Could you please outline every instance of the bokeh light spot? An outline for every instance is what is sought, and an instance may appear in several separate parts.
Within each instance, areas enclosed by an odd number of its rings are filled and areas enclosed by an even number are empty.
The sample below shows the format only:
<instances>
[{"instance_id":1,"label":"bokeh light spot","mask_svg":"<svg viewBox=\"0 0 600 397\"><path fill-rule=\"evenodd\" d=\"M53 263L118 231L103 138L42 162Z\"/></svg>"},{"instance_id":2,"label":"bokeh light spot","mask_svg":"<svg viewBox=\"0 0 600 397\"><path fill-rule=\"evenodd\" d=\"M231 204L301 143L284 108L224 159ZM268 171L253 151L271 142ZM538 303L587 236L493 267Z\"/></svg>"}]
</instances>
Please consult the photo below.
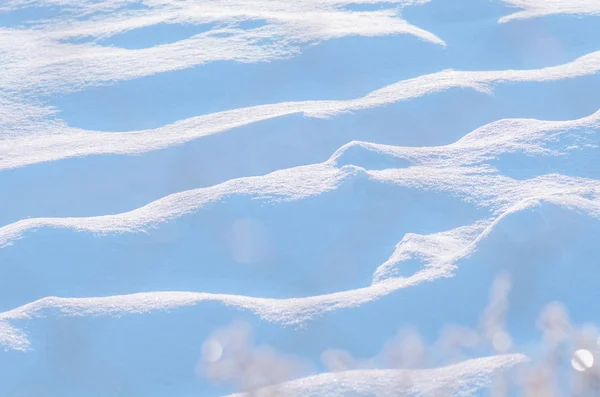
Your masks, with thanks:
<instances>
[{"instance_id":1,"label":"bokeh light spot","mask_svg":"<svg viewBox=\"0 0 600 397\"><path fill-rule=\"evenodd\" d=\"M571 363L574 369L580 372L584 372L592 367L594 363L594 358L593 354L589 351L585 349L580 349L575 352L571 361Z\"/></svg>"},{"instance_id":2,"label":"bokeh light spot","mask_svg":"<svg viewBox=\"0 0 600 397\"><path fill-rule=\"evenodd\" d=\"M214 362L218 361L221 357L223 352L222 347L219 341L214 339L210 339L205 341L202 347L202 356L204 361L209 362Z\"/></svg>"}]
</instances>

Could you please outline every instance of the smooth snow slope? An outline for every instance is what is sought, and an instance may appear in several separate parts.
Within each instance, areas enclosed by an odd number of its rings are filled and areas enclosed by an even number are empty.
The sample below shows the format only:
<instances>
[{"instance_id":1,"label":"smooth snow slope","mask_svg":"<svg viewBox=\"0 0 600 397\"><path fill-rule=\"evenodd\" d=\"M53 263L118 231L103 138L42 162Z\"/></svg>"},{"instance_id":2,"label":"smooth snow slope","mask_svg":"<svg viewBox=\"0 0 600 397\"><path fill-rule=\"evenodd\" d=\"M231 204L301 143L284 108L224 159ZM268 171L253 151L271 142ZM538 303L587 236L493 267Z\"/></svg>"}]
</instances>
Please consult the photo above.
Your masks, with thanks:
<instances>
[{"instance_id":1,"label":"smooth snow slope","mask_svg":"<svg viewBox=\"0 0 600 397\"><path fill-rule=\"evenodd\" d=\"M595 304L600 299L597 262L600 225L600 39L578 35L577 24L599 22L595 1L557 2L503 0L455 5L461 20L454 22L442 0L347 0L255 1L87 0L72 4L57 0L9 0L0 4L0 277L0 396L237 396L249 387L259 387L248 395L284 396L481 396L540 356L536 316L550 301L563 301L577 323L600 323ZM194 115L131 130L128 109L162 95L160 78L186 95L163 107L174 115L179 102L198 104ZM512 281L506 325L510 347L502 348L480 328L481 313L488 313L489 290L500 273ZM333 77L355 65L314 50L325 46L360 59L365 41L388 57L366 60L373 75L356 73L350 81ZM447 358L444 333L450 323L476 329L477 343ZM529 47L522 35L541 37L559 57L524 59ZM483 43L469 64L466 46L449 57L463 28ZM309 98L272 83L292 76L307 79ZM409 346L393 343L395 333L409 326L421 333ZM216 335L229 325L240 339L215 348ZM242 378L225 362L230 349L241 350ZM115 131L97 128L101 114L115 114ZM238 319L253 329L255 346L239 336ZM88 115L73 125L62 105ZM542 21L558 13L561 29L549 29ZM98 108L98 116L77 105L77 97ZM509 64L494 57L495 45L510 56ZM427 361L414 360L423 345L429 347ZM265 97L253 85L257 80L269 85ZM229 370L211 373L212 360ZM148 90L123 89L131 81ZM226 80L236 81L235 86L219 87Z\"/></svg>"}]
</instances>

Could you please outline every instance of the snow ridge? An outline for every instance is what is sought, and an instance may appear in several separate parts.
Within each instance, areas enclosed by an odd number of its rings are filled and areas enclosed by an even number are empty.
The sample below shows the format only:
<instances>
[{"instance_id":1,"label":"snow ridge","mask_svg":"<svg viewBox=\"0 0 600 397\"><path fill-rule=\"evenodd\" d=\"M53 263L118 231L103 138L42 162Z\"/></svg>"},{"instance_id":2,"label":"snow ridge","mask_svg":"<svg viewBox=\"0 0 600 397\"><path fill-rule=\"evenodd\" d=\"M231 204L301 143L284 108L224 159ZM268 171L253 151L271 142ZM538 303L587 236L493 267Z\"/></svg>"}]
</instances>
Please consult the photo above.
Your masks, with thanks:
<instances>
[{"instance_id":1,"label":"snow ridge","mask_svg":"<svg viewBox=\"0 0 600 397\"><path fill-rule=\"evenodd\" d=\"M96 154L136 154L181 144L197 138L223 132L230 129L265 120L290 114L301 113L308 117L332 117L340 113L361 110L407 100L453 88L469 88L490 93L494 85L519 82L542 82L573 78L596 74L600 69L600 52L594 52L562 65L533 70L515 70L480 72L464 72L448 70L399 82L372 92L362 98L340 101L317 101L291 102L257 106L210 114L184 120L153 130L134 131L124 133L87 131L64 126L47 128L53 133L38 135L26 135L0 140L0 169L8 169L42 162ZM31 127L40 128L36 124Z\"/></svg>"},{"instance_id":2,"label":"snow ridge","mask_svg":"<svg viewBox=\"0 0 600 397\"><path fill-rule=\"evenodd\" d=\"M238 316L254 319L261 332L286 332L334 321L337 331L359 334L355 316L393 301L391 315L403 324L422 316L414 301L435 312L444 298L456 299L456 307L480 294L489 278L513 265L523 270L523 283L545 299L544 282L558 291L566 281L593 289L594 270L588 262L597 251L594 238L600 228L600 110L583 118L561 121L506 117L475 129L448 145L415 147L387 145L372 137L334 144L335 152L292 168L270 167L265 175L229 179L216 185L185 190L198 184L166 189L125 212L79 217L27 217L30 203L15 222L0 226L0 302L0 349L0 369L10 381L0 387L1 394L58 394L64 390L93 396L99 379L112 371L133 384L120 383L110 394L160 396L166 384L178 384L167 395L192 394L199 388L189 364L205 358L193 346L221 322ZM526 70L444 70L399 81L353 99L292 101L237 108L180 120L157 128L123 132L94 131L70 126L49 103L62 94L216 62L260 63L293 58L314 44L346 37L414 36L420 46L435 46L441 51L452 42L412 23L408 8L425 5L431 0L81 0L4 0L0 6L0 38L0 171L10 184L42 169L50 175L73 157L90 165L90 156L107 155L102 165L110 169L117 156L141 155L179 145L255 123L291 115L340 121L346 113L363 111L459 88L491 95L496 87L512 84L545 84L597 75L600 70L600 51L590 52L567 63ZM515 338L515 350L493 348L498 355L467 360L462 356L447 367L423 369L382 369L377 365L340 366L344 369L295 379L229 397L252 395L318 396L387 394L473 396L528 359L524 354L500 354L521 349ZM517 9L498 23L557 15L600 16L598 0L494 0ZM272 263L243 263L235 257L235 227L243 216L267 229L279 246ZM126 48L127 36L166 27L188 32L172 40ZM268 287L246 288L249 278L261 271ZM488 345L480 339L467 356L489 355ZM581 305L582 298L564 288L555 295ZM255 230L242 230L244 248L253 247ZM169 359L144 367L146 357L169 355ZM42 377L68 381L54 391ZM321 284L301 279L316 269ZM151 379L168 367L168 381ZM103 372L102 354L109 356L109 372ZM453 315L442 314L432 324L442 324ZM156 251L130 254L156 243ZM162 183L150 173L150 183Z\"/></svg>"},{"instance_id":3,"label":"snow ridge","mask_svg":"<svg viewBox=\"0 0 600 397\"><path fill-rule=\"evenodd\" d=\"M581 15L587 15L596 16L600 15L600 4L594 0L573 0L568 2L559 0L501 0L506 4L522 10L501 18L499 22L503 23L515 20L541 17L545 16L562 14Z\"/></svg>"},{"instance_id":4,"label":"snow ridge","mask_svg":"<svg viewBox=\"0 0 600 397\"><path fill-rule=\"evenodd\" d=\"M44 298L0 315L2 321L39 317L49 310L57 310L66 315L103 315L116 316L195 305L205 301L215 301L255 312L266 320L290 324L298 324L330 311L356 306L382 297L396 290L453 274L457 263L477 250L478 245L507 217L544 205L553 205L600 219L600 181L579 176L545 175L519 181L505 177L487 163L509 152L526 157L532 154L556 158L568 158L574 149L567 138L577 137L580 145L597 153L599 111L590 116L571 121L541 121L530 119L508 119L486 125L448 146L415 149L355 142L342 147L325 163L282 170L264 176L232 180L216 186L171 195L128 213L86 218L44 218L23 220L0 228L0 247L13 244L28 231L44 227L60 227L103 234L112 233L151 231L152 225L202 209L208 202L232 196L248 197L274 203L292 200L300 200L335 189L347 178L365 178L372 183L393 183L411 190L440 190L487 209L489 216L471 225L428 235L407 233L389 258L375 270L372 284L366 287L306 298L276 299L220 294L189 292L152 292L100 298ZM404 157L414 164L406 168L370 170L352 165L336 166L353 147L392 156ZM404 262L416 258L422 263L422 268L410 276L399 276L398 270ZM24 335L18 336L1 338L12 349L21 349L29 343Z\"/></svg>"},{"instance_id":5,"label":"snow ridge","mask_svg":"<svg viewBox=\"0 0 600 397\"><path fill-rule=\"evenodd\" d=\"M526 357L518 354L512 355L501 355L470 360L442 368L419 370L360 370L331 373L326 373L306 378L299 379L260 390L259 393L283 393L283 395L312 396L337 396L351 393L362 396L385 395L391 390L406 396L429 396L436 393L443 393L448 395L464 397L474 395L483 388L490 385L493 377L517 365L526 361ZM242 392L228 397L240 397L250 395ZM412 382L406 382L407 377Z\"/></svg>"}]
</instances>

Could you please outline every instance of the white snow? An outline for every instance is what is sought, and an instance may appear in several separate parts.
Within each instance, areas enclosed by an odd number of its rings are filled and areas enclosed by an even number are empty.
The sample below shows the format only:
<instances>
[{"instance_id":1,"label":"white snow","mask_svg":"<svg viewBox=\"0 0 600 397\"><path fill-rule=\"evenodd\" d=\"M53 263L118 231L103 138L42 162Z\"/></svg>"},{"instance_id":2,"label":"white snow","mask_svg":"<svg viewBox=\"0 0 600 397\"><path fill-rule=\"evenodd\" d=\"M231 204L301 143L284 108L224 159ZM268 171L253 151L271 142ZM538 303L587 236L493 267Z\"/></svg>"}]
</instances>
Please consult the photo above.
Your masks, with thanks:
<instances>
[{"instance_id":1,"label":"white snow","mask_svg":"<svg viewBox=\"0 0 600 397\"><path fill-rule=\"evenodd\" d=\"M561 0L501 0L506 4L522 10L501 18L500 21L502 23L520 19L536 18L551 15L565 14L580 15L585 15L600 16L600 3L595 0L571 0L567 1Z\"/></svg>"},{"instance_id":2,"label":"white snow","mask_svg":"<svg viewBox=\"0 0 600 397\"><path fill-rule=\"evenodd\" d=\"M50 227L70 228L81 232L108 233L141 232L156 224L200 210L210 202L233 196L274 202L305 199L335 189L347 178L368 178L374 183L393 183L413 191L441 191L489 210L489 216L470 225L430 235L406 234L388 260L376 269L371 286L311 297L282 299L190 292L152 292L100 298L45 298L1 314L0 319L5 320L43 316L46 310L53 309L72 315L119 315L180 307L206 301L218 301L255 312L267 320L289 324L302 322L330 311L359 305L386 295L396 290L438 278L451 276L458 261L474 252L479 244L506 218L546 203L584 213L593 218L600 219L600 182L585 177L550 174L523 180L515 180L502 175L486 163L503 155L515 153L525 157L531 154L567 159L571 152L561 141L576 136L596 142L600 111L590 116L572 121L504 120L479 128L455 143L447 146L426 148L405 148L354 142L339 150L325 163L282 170L264 176L231 180L220 185L173 194L128 213L84 218L35 218L23 220L0 228L0 246L20 243L16 240L36 229ZM371 170L351 165L336 166L350 147L374 150L380 154L404 157L414 164L406 168ZM422 262L423 268L409 277L399 277L397 271L404 261L416 258ZM8 339L10 347L16 349L28 343L25 339ZM588 145L595 154L599 146Z\"/></svg>"},{"instance_id":3,"label":"white snow","mask_svg":"<svg viewBox=\"0 0 600 397\"><path fill-rule=\"evenodd\" d=\"M254 2L225 0L201 2L189 1L144 1L143 6L131 11L124 6L141 5L136 1L109 2L101 5L95 2L84 2L65 9L66 14L56 19L43 20L32 26L12 28L0 28L0 50L5 56L0 60L4 75L0 85L3 89L19 91L53 92L141 77L172 70L176 70L215 61L259 62L293 56L299 52L302 45L351 35L362 36L379 36L393 34L410 34L437 44L444 44L436 36L403 20L394 8L375 11L356 12L343 8L354 3L376 3L405 5L424 2L386 1L281 1L267 0ZM173 43L133 50L99 45L93 41L82 44L72 44L67 40L84 37L98 39L162 23L192 25L218 23L216 28ZM24 2L10 2L0 9L6 11L27 5L33 7L56 5L55 1L28 1ZM252 29L239 28L238 24L244 21L267 22L263 25ZM83 21L75 17L82 14L95 16ZM12 45L17 40L20 46Z\"/></svg>"},{"instance_id":4,"label":"white snow","mask_svg":"<svg viewBox=\"0 0 600 397\"><path fill-rule=\"evenodd\" d=\"M526 357L518 354L512 355L501 355L470 360L442 368L418 370L356 370L321 374L258 390L259 395L312 396L324 397L345 395L360 396L387 396L400 395L412 397L438 395L464 397L473 395L492 383L493 377L517 365L526 361ZM239 397L253 395L250 393L240 393L228 397Z\"/></svg>"},{"instance_id":5,"label":"white snow","mask_svg":"<svg viewBox=\"0 0 600 397\"><path fill-rule=\"evenodd\" d=\"M485 124L445 146L396 146L350 139L323 162L284 169L270 168L269 174L233 179L208 187L162 191L125 212L76 217L49 216L25 218L0 227L0 295L12 299L0 308L0 365L12 380L7 389L59 373L54 360L79 349L96 357L106 354L139 385L166 371L186 396L195 373L173 375L181 362L214 363L231 352L215 338L196 345L214 323L230 319L232 313L255 318L262 331L310 327L311 321L338 329L351 326L355 312L389 304L384 310L404 325L419 315L443 317L446 307L461 315L461 304L481 295L483 275L516 267L514 286L530 292L532 308L548 297L560 296L576 305L594 296L596 242L600 221L600 110L585 117L566 121L508 118ZM405 8L427 4L430 0L103 0L4 0L0 6L0 17L25 10L54 10L56 14L0 28L0 174L19 177L70 158L107 155L100 166L110 167L116 156L142 155L208 137L244 126L294 114L339 122L345 113L359 112L455 89L472 89L492 96L496 87L516 84L545 86L560 81L596 77L600 69L600 51L591 52L567 63L528 70L445 70L398 81L360 97L342 100L299 100L258 105L199 115L153 129L113 132L72 127L48 99L85 89L221 61L252 63L289 59L324 41L353 36L377 37L404 34L420 39L419 45L445 47L444 37L412 24ZM501 354L429 369L377 369L370 365L298 378L258 390L254 395L317 396L357 395L474 396L500 375L529 359L523 354ZM313 277L348 280L327 290L303 288L286 293L241 286L271 250L275 235L286 251L264 275L266 285L288 287L277 271L290 272L294 284L327 261L338 264ZM599 0L497 0L517 9L498 22L565 14L597 18L600 14ZM129 49L110 44L133 31L162 25L196 26L199 32L172 42ZM126 257L114 239L123 237L123 246L141 241L127 238L143 236L166 238L164 262ZM520 351L524 341L501 326L485 335L496 352ZM572 366L584 376L595 368L590 346L579 346L568 353ZM368 234L375 249L351 267L346 259L364 248L352 246ZM390 217L390 224L370 236L368 208ZM327 257L319 247L309 251L308 245L336 245L348 255ZM81 337L82 345L63 352L63 330L71 348L70 331ZM98 255L110 246L118 263L93 258L92 245ZM303 230L289 230L293 217L307 219ZM169 358L154 361L153 354L171 350L178 350ZM221 273L203 278L208 267L226 269ZM212 238L223 225L228 242ZM81 372L96 377L96 361ZM339 229L364 228L361 234L339 233ZM194 234L192 243L178 245L185 235ZM61 248L47 249L63 237L67 240ZM198 250L171 258L171 251ZM126 350L141 338L135 355ZM182 283L187 276L203 285ZM54 277L53 282L41 285L45 275ZM497 299L508 305L507 292ZM85 390L89 378L80 379ZM231 225L221 220L231 215ZM568 295L569 288L583 289ZM440 301L456 295L456 301ZM385 243L376 241L387 233Z\"/></svg>"},{"instance_id":6,"label":"white snow","mask_svg":"<svg viewBox=\"0 0 600 397\"><path fill-rule=\"evenodd\" d=\"M89 131L64 126L56 127L56 121L48 126L33 124L30 128L43 128L53 133L18 136L0 140L0 169L19 167L26 165L72 157L96 154L136 154L180 144L201 137L223 132L233 128L273 118L296 113L301 113L309 117L331 117L340 113L361 110L407 100L453 88L469 88L490 93L494 86L500 84L523 82L542 82L573 78L597 73L600 69L600 52L594 52L566 64L534 70L515 70L480 72L465 72L448 70L403 81L390 85L357 99L337 101L310 101L281 103L244 108L210 114L184 120L154 130L133 131L124 133ZM6 120L12 109L8 106Z\"/></svg>"}]
</instances>

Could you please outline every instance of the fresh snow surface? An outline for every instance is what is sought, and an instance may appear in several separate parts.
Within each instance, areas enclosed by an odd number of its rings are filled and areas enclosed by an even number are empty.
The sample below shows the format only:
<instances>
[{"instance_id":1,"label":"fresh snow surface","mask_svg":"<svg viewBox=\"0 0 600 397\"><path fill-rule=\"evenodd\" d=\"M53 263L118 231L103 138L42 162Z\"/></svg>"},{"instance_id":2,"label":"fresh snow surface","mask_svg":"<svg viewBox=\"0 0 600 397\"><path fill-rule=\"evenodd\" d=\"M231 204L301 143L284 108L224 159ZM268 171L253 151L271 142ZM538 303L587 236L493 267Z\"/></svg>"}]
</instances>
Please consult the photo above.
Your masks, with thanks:
<instances>
[{"instance_id":1,"label":"fresh snow surface","mask_svg":"<svg viewBox=\"0 0 600 397\"><path fill-rule=\"evenodd\" d=\"M552 379L574 378L553 388L584 396L600 377L599 329L600 267L600 1L468 0L451 4L442 0L6 0L0 5L0 396L146 396L484 396L491 392L543 394ZM572 375L575 350L592 358Z\"/></svg>"},{"instance_id":2,"label":"fresh snow surface","mask_svg":"<svg viewBox=\"0 0 600 397\"><path fill-rule=\"evenodd\" d=\"M349 395L356 396L391 396L395 395L410 396L429 396L433 395L472 396L490 384L491 377L525 360L523 355L500 355L495 357L489 357L470 360L446 367L433 369L419 370L358 370L329 373L299 379L285 383L265 388L259 391L267 395L306 396L308 397ZM235 397L248 396L248 393L235 394Z\"/></svg>"},{"instance_id":3,"label":"fresh snow surface","mask_svg":"<svg viewBox=\"0 0 600 397\"><path fill-rule=\"evenodd\" d=\"M600 3L595 0L572 0L568 1L556 0L501 0L511 6L522 10L506 16L500 19L500 22L507 22L512 20L532 18L561 14L588 15L600 15Z\"/></svg>"}]
</instances>

